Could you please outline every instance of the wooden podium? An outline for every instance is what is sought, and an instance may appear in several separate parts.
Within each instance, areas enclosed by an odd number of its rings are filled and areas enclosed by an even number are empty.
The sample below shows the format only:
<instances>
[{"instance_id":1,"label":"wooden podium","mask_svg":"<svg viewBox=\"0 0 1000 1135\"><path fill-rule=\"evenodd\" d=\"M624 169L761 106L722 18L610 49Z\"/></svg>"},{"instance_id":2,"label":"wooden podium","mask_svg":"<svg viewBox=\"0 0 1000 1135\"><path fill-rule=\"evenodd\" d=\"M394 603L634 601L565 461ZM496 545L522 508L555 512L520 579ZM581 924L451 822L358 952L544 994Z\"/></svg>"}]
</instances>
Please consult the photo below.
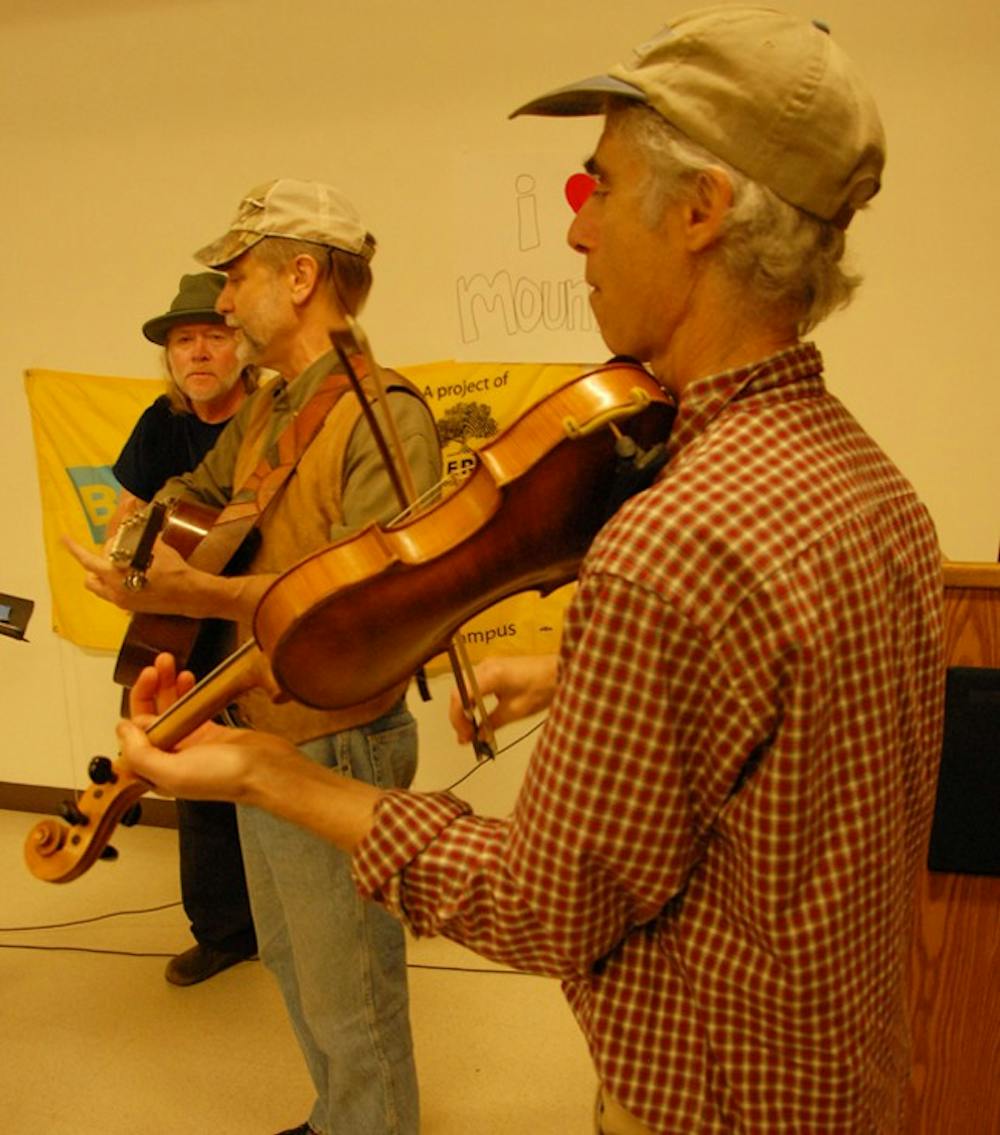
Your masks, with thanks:
<instances>
[{"instance_id":1,"label":"wooden podium","mask_svg":"<svg viewBox=\"0 0 1000 1135\"><path fill-rule=\"evenodd\" d=\"M1000 876L923 870L918 881L918 921L911 966L912 1027L914 1066L909 1095L910 1135L986 1135L1000 1132ZM947 666L1000 669L1000 564L945 563L945 616ZM1000 800L991 805L1000 829ZM1000 761L1000 737L996 757Z\"/></svg>"}]
</instances>

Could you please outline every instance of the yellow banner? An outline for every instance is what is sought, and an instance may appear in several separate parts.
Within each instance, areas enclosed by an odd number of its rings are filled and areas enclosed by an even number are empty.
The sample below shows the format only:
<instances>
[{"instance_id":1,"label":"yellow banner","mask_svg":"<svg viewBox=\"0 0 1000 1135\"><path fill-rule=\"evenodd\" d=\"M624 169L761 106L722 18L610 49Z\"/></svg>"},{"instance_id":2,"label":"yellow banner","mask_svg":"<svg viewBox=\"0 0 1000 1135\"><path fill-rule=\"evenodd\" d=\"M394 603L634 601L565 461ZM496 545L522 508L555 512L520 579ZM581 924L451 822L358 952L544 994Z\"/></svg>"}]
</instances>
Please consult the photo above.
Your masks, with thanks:
<instances>
[{"instance_id":1,"label":"yellow banner","mask_svg":"<svg viewBox=\"0 0 1000 1135\"><path fill-rule=\"evenodd\" d=\"M142 410L162 391L162 381L87 375L33 369L27 372L25 381L31 412L38 467L54 630L74 643L91 649L117 650L127 625L127 615L84 590L82 570L61 544L60 537L66 533L84 545L98 550L106 539L106 526L115 509L119 487L110 469ZM442 438L446 473L461 471L474 463L474 453L544 395L585 369L579 365L503 364L444 362L396 367L422 390L437 420ZM465 629L470 656L475 660L489 653L541 653L556 649L571 588L565 587L544 598L533 592L507 599L471 620ZM430 669L442 669L438 661Z\"/></svg>"},{"instance_id":2,"label":"yellow banner","mask_svg":"<svg viewBox=\"0 0 1000 1135\"><path fill-rule=\"evenodd\" d=\"M396 367L420 389L434 412L442 442L445 475L460 473L475 462L474 453L546 394L589 368L571 364L447 363ZM470 659L474 662L489 654L532 654L552 652L558 647L564 612L573 589L570 584L546 596L530 591L506 599L471 619L463 628ZM446 659L435 659L427 668L430 673L441 672L447 665ZM538 508L543 510L552 503L539 499Z\"/></svg>"},{"instance_id":3,"label":"yellow banner","mask_svg":"<svg viewBox=\"0 0 1000 1135\"><path fill-rule=\"evenodd\" d=\"M117 650L127 627L127 615L84 589L82 568L59 541L64 533L90 549L100 549L106 539L106 526L114 512L120 487L110 470L142 410L163 390L163 381L88 375L33 369L24 374L31 415L43 513L43 529L55 632L81 646L101 650Z\"/></svg>"}]
</instances>

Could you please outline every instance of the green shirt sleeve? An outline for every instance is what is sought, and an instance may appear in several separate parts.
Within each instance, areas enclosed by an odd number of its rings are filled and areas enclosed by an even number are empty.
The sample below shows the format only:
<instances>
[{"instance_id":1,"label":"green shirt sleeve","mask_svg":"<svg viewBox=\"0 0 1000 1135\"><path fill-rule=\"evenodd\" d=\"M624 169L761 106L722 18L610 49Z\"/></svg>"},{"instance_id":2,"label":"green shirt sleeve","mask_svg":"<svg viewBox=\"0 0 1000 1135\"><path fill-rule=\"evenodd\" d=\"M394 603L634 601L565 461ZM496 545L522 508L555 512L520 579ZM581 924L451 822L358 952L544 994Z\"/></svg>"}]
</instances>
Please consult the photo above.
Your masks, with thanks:
<instances>
[{"instance_id":1,"label":"green shirt sleeve","mask_svg":"<svg viewBox=\"0 0 1000 1135\"><path fill-rule=\"evenodd\" d=\"M341 538L372 520L384 525L399 515L401 508L376 442L365 418L361 417L353 429L344 459L343 474L343 497L344 523L332 525L330 531L331 542ZM440 445L433 417L421 399L405 391L393 390L388 393L387 400L419 495L439 484L442 468ZM376 417L382 422L381 408L375 406Z\"/></svg>"}]
</instances>

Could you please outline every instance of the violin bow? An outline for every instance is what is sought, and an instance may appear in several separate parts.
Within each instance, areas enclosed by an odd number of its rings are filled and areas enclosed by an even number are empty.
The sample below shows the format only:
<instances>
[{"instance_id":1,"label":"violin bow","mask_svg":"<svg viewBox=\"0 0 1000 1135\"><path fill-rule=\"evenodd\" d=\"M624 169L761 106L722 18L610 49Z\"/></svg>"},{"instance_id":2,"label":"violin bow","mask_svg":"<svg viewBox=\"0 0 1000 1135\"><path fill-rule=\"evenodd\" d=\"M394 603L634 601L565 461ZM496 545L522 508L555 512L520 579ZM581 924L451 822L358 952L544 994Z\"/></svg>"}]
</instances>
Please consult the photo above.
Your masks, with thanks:
<instances>
[{"instance_id":1,"label":"violin bow","mask_svg":"<svg viewBox=\"0 0 1000 1135\"><path fill-rule=\"evenodd\" d=\"M356 319L349 314L341 301L339 307L344 326L330 330L331 342L359 401L367 423L374 437L404 515L410 513L419 503L415 485L395 422L389 410L388 399L380 367L375 359L367 336ZM447 653L463 709L473 728L473 749L478 761L493 759L496 754L496 740L465 644L464 636L459 631L447 646ZM364 359L386 425L384 430L375 415L351 361L351 353Z\"/></svg>"}]
</instances>

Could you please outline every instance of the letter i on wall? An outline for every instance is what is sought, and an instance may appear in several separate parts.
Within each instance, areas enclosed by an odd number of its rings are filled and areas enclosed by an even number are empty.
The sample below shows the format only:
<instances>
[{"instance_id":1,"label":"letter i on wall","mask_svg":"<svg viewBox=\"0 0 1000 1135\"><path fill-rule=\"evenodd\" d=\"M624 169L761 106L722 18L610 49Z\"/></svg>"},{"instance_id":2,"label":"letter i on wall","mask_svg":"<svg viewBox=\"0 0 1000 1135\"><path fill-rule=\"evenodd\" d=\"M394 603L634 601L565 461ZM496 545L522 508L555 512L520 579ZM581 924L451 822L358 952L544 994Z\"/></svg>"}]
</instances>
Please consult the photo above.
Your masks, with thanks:
<instances>
[{"instance_id":1,"label":"letter i on wall","mask_svg":"<svg viewBox=\"0 0 1000 1135\"><path fill-rule=\"evenodd\" d=\"M534 177L528 174L519 174L515 180L517 219L518 247L520 251L527 251L540 246L540 238Z\"/></svg>"}]
</instances>

